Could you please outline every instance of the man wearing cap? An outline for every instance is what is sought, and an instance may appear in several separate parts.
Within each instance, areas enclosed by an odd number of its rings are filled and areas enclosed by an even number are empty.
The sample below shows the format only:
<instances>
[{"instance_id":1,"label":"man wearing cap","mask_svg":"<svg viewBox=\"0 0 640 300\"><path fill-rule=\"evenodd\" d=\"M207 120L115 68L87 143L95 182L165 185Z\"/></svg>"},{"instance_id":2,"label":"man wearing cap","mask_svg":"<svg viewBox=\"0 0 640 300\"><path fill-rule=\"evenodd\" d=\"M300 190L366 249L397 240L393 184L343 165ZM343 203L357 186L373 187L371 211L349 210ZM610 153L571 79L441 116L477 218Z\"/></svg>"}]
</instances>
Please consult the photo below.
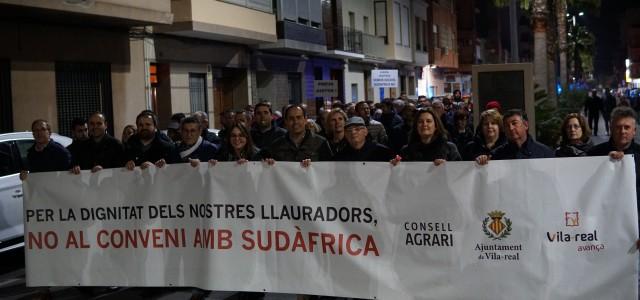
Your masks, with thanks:
<instances>
[{"instance_id":1,"label":"man wearing cap","mask_svg":"<svg viewBox=\"0 0 640 300\"><path fill-rule=\"evenodd\" d=\"M176 113L171 116L169 124L167 126L167 135L174 143L178 143L181 139L179 130L181 122L186 116L184 113Z\"/></svg>"},{"instance_id":2,"label":"man wearing cap","mask_svg":"<svg viewBox=\"0 0 640 300\"><path fill-rule=\"evenodd\" d=\"M528 124L526 114L522 111L518 109L507 110L504 116L503 123L506 137L508 142L498 147L492 151L491 159L501 160L508 159L521 159L544 158L551 158L555 157L554 152L548 147L534 140L528 132ZM481 164L486 163L487 155L481 155L476 160Z\"/></svg>"},{"instance_id":3,"label":"man wearing cap","mask_svg":"<svg viewBox=\"0 0 640 300\"><path fill-rule=\"evenodd\" d=\"M369 137L373 142L382 144L386 144L388 141L388 137L384 126L379 122L371 118L371 110L367 102L363 101L358 101L355 106L355 116L361 117L365 122L367 129L369 133Z\"/></svg>"},{"instance_id":4,"label":"man wearing cap","mask_svg":"<svg viewBox=\"0 0 640 300\"><path fill-rule=\"evenodd\" d=\"M394 158L394 154L392 150L385 146L371 141L367 139L368 130L363 119L359 117L350 117L345 126L345 135L348 145L334 157L334 160L339 161L382 161L386 162L390 161Z\"/></svg>"}]
</instances>

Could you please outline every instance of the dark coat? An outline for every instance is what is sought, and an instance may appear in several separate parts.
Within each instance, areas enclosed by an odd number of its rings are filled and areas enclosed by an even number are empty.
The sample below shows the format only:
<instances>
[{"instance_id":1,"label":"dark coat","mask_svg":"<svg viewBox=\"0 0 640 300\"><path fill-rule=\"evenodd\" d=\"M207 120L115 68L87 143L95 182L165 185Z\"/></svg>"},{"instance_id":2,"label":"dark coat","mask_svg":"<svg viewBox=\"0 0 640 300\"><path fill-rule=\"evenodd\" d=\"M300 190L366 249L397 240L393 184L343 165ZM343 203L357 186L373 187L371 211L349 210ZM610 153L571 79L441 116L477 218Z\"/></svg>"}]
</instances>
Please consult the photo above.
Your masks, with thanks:
<instances>
[{"instance_id":1,"label":"dark coat","mask_svg":"<svg viewBox=\"0 0 640 300\"><path fill-rule=\"evenodd\" d=\"M346 138L343 137L339 142L335 143L332 143L329 139L328 141L329 145L334 156L334 157L339 153L343 151L348 145Z\"/></svg>"},{"instance_id":2,"label":"dark coat","mask_svg":"<svg viewBox=\"0 0 640 300\"><path fill-rule=\"evenodd\" d=\"M272 144L272 145L264 150L262 155L266 158L272 158L278 161L301 161L305 159L310 159L313 161L327 161L331 159L333 155L326 139L307 130L300 146L296 146L294 142L290 139L288 134L277 139Z\"/></svg>"},{"instance_id":3,"label":"dark coat","mask_svg":"<svg viewBox=\"0 0 640 300\"><path fill-rule=\"evenodd\" d=\"M148 161L154 163L161 159L169 160L172 153L174 145L163 138L158 131L148 148L144 146L140 139L138 134L135 134L129 138L125 146L125 156L127 161L133 160L136 166Z\"/></svg>"},{"instance_id":4,"label":"dark coat","mask_svg":"<svg viewBox=\"0 0 640 300\"><path fill-rule=\"evenodd\" d=\"M222 140L214 133L209 131L205 128L206 129L203 129L201 136L204 140L208 142L216 145L220 145L222 142Z\"/></svg>"},{"instance_id":5,"label":"dark coat","mask_svg":"<svg viewBox=\"0 0 640 300\"><path fill-rule=\"evenodd\" d=\"M462 159L455 144L448 142L442 138L437 138L429 144L425 144L421 142L414 142L407 145L400 150L400 155L404 161L433 161L437 159L443 159L447 161L458 161Z\"/></svg>"},{"instance_id":6,"label":"dark coat","mask_svg":"<svg viewBox=\"0 0 640 300\"><path fill-rule=\"evenodd\" d=\"M253 144L258 148L265 148L269 146L277 139L285 135L286 135L287 131L285 129L278 127L274 124L272 124L271 128L263 133L256 125L251 129L251 133Z\"/></svg>"},{"instance_id":7,"label":"dark coat","mask_svg":"<svg viewBox=\"0 0 640 300\"><path fill-rule=\"evenodd\" d=\"M169 163L182 163L189 162L190 159L196 159L202 162L206 162L212 159L215 159L215 157L219 151L219 147L215 144L203 139L202 142L196 150L195 150L189 155L183 158L180 156L180 152L185 151L191 147L183 144L178 144L174 149L169 159Z\"/></svg>"},{"instance_id":8,"label":"dark coat","mask_svg":"<svg viewBox=\"0 0 640 300\"><path fill-rule=\"evenodd\" d=\"M453 142L461 152L469 142L473 141L474 137L473 128L469 126L467 126L467 127L463 133L457 132L459 131L454 128L452 131L448 132L450 133L450 142Z\"/></svg>"},{"instance_id":9,"label":"dark coat","mask_svg":"<svg viewBox=\"0 0 640 300\"><path fill-rule=\"evenodd\" d=\"M106 133L99 142L95 142L92 138L78 143L76 148L72 151L73 161L73 165L76 165L85 170L99 165L103 168L114 168L123 167L125 163L125 158L124 147L120 141L113 137L107 134Z\"/></svg>"},{"instance_id":10,"label":"dark coat","mask_svg":"<svg viewBox=\"0 0 640 300\"><path fill-rule=\"evenodd\" d=\"M587 156L587 152L593 147L593 143L590 138L586 143L574 144L570 144L564 143L560 145L556 148L555 155L557 157L572 157Z\"/></svg>"},{"instance_id":11,"label":"dark coat","mask_svg":"<svg viewBox=\"0 0 640 300\"><path fill-rule=\"evenodd\" d=\"M71 169L71 154L65 147L55 141L51 140L47 146L46 145L42 151L35 151L35 144L30 147L27 152L27 164L26 169L32 172L66 171Z\"/></svg>"},{"instance_id":12,"label":"dark coat","mask_svg":"<svg viewBox=\"0 0 640 300\"><path fill-rule=\"evenodd\" d=\"M252 151L249 153L242 153L241 157L236 155L235 151L233 151L227 147L223 147L216 156L215 160L222 161L236 161L240 159L246 159L250 161L260 161L261 159L260 151L257 147L253 147Z\"/></svg>"},{"instance_id":13,"label":"dark coat","mask_svg":"<svg viewBox=\"0 0 640 300\"><path fill-rule=\"evenodd\" d=\"M491 154L491 159L497 160L520 159L550 158L555 157L554 152L547 146L536 141L529 135L528 135L527 139L523 145L519 147L514 143L509 141L506 143L494 149Z\"/></svg>"},{"instance_id":14,"label":"dark coat","mask_svg":"<svg viewBox=\"0 0 640 300\"><path fill-rule=\"evenodd\" d=\"M343 150L335 155L334 158L335 161L368 161L387 162L394 158L394 152L386 146L368 141L367 140L361 149L357 150L352 147L348 144Z\"/></svg>"},{"instance_id":15,"label":"dark coat","mask_svg":"<svg viewBox=\"0 0 640 300\"><path fill-rule=\"evenodd\" d=\"M478 156L483 155L491 155L491 151L502 145L506 143L506 138L501 133L500 135L495 143L491 149L486 146L486 141L481 134L477 134L472 141L466 144L462 151L463 160L467 161L471 161L475 160Z\"/></svg>"}]
</instances>

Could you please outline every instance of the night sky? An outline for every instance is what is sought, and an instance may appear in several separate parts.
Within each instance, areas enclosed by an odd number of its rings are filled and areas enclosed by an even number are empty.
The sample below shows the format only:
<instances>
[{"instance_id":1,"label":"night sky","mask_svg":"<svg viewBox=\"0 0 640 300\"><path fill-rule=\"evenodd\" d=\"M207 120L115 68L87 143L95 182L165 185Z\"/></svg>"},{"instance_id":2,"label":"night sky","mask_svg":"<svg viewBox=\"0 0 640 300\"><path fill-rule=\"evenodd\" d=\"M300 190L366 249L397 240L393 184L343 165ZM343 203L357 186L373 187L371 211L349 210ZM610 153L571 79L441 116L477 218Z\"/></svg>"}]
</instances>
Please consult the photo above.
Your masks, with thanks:
<instances>
[{"instance_id":1,"label":"night sky","mask_svg":"<svg viewBox=\"0 0 640 300\"><path fill-rule=\"evenodd\" d=\"M614 70L618 70L619 81L624 79L624 61L627 55L626 50L626 42L622 32L624 21L626 11L633 8L640 8L640 0L602 0L599 12L600 16L590 13L587 14L585 21L590 30L594 33L596 40L596 53L594 61L595 74L596 78L600 83L604 83L615 74ZM634 18L634 22L640 22L640 14Z\"/></svg>"}]
</instances>

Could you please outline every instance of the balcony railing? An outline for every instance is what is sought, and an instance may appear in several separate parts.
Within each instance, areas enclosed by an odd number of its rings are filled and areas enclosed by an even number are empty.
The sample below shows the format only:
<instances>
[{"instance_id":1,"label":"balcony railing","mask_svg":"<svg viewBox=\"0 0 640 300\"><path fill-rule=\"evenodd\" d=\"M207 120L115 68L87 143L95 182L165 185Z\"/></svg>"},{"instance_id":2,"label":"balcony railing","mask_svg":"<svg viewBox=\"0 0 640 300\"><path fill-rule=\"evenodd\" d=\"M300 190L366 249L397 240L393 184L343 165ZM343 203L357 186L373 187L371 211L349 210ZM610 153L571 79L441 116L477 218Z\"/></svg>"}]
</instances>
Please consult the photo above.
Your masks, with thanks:
<instances>
[{"instance_id":1,"label":"balcony railing","mask_svg":"<svg viewBox=\"0 0 640 300\"><path fill-rule=\"evenodd\" d=\"M354 53L363 54L363 32L351 28L345 27L332 27L327 29L326 28L327 38L327 48L331 50L337 50Z\"/></svg>"}]
</instances>

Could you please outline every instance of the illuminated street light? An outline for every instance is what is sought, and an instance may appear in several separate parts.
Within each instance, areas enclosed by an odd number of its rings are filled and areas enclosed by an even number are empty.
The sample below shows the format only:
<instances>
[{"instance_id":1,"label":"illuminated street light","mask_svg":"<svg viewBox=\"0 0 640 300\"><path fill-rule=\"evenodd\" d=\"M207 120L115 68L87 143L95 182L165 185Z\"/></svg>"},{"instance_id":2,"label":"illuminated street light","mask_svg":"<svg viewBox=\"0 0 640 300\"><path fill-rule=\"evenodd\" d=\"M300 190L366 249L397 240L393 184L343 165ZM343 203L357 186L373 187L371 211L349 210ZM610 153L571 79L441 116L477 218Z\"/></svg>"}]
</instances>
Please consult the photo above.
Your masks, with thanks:
<instances>
[{"instance_id":1,"label":"illuminated street light","mask_svg":"<svg viewBox=\"0 0 640 300\"><path fill-rule=\"evenodd\" d=\"M584 12L578 12L580 13L577 15L582 16L584 15Z\"/></svg>"}]
</instances>

